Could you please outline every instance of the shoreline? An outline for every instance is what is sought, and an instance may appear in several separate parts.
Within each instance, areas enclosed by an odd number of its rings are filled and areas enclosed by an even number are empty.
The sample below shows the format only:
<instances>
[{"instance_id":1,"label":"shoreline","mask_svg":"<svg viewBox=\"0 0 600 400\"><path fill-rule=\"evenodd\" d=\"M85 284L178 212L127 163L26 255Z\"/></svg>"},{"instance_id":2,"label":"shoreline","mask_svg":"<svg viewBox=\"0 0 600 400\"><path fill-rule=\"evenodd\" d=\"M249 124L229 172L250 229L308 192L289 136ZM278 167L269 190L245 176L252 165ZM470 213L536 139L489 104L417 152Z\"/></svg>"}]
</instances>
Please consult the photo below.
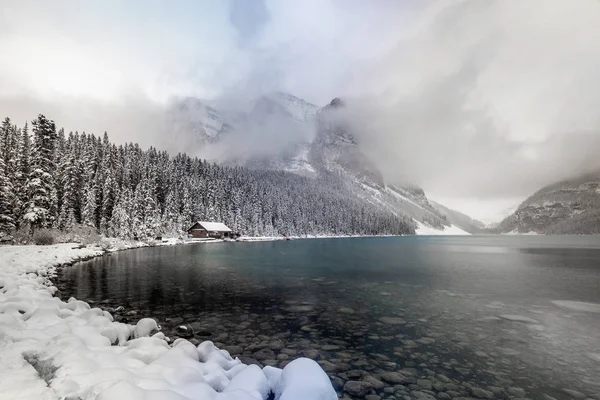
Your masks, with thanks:
<instances>
[{"instance_id":1,"label":"shoreline","mask_svg":"<svg viewBox=\"0 0 600 400\"><path fill-rule=\"evenodd\" d=\"M153 318L142 318L134 325L116 322L109 312L74 298L63 300L56 296L58 290L53 281L59 268L68 266L113 252L150 246L143 242L128 242L114 240L110 249L94 245L82 246L76 243L65 243L45 246L27 245L0 246L0 393L11 398L32 399L57 399L71 396L86 399L139 399L155 395L168 399L181 400L195 398L202 392L207 399L228 391L227 399L244 400L265 399L274 393L276 400L283 394L295 395L307 390L315 391L328 400L338 399L327 375L315 361L299 357L283 369L244 364L237 358L233 359L227 351L218 349L211 341L204 341L196 345L185 339L177 339L170 344ZM293 384L308 373L319 378L303 387ZM178 375L175 371L188 371Z\"/></svg>"}]
</instances>

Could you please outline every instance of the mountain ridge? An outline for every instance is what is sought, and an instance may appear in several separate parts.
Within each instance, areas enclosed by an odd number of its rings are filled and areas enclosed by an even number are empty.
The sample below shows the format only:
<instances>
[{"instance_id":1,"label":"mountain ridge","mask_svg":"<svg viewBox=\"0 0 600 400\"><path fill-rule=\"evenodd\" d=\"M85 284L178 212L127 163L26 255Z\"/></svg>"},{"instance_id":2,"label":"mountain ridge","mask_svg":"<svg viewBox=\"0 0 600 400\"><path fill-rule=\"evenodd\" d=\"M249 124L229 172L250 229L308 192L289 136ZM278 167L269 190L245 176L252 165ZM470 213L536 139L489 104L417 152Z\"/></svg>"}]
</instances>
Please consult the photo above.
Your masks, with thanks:
<instances>
[{"instance_id":1,"label":"mountain ridge","mask_svg":"<svg viewBox=\"0 0 600 400\"><path fill-rule=\"evenodd\" d=\"M344 120L345 102L339 98L335 98L322 108L287 93L276 92L258 98L246 108L250 112L240 113L231 121L223 117L219 111L201 101L197 103L200 107L198 113L187 120L197 124L200 128L188 127L190 132L200 132L202 145L210 148L229 141L243 141L244 137L257 130L268 131L268 137L281 141L276 152L251 154L243 153L220 160L227 164L242 165L257 169L281 170L313 178L330 174L341 176L356 196L374 204L379 204L395 214L412 218L416 229L421 225L438 231L442 233L453 225L444 214L430 204L422 189L406 185L390 184L373 161L362 151L357 136ZM193 109L188 107L175 109L193 114ZM188 99L188 104L195 104ZM209 133L201 136L208 129Z\"/></svg>"},{"instance_id":2,"label":"mountain ridge","mask_svg":"<svg viewBox=\"0 0 600 400\"><path fill-rule=\"evenodd\" d=\"M556 182L545 186L537 191L518 206L517 210L502 221L496 229L500 233L529 233L552 234L600 234L600 171L595 171Z\"/></svg>"},{"instance_id":3,"label":"mountain ridge","mask_svg":"<svg viewBox=\"0 0 600 400\"><path fill-rule=\"evenodd\" d=\"M479 233L483 233L487 232L486 227L484 223L473 218L459 211L454 210L432 200L430 200L432 206L445 215L451 223L472 234Z\"/></svg>"}]
</instances>

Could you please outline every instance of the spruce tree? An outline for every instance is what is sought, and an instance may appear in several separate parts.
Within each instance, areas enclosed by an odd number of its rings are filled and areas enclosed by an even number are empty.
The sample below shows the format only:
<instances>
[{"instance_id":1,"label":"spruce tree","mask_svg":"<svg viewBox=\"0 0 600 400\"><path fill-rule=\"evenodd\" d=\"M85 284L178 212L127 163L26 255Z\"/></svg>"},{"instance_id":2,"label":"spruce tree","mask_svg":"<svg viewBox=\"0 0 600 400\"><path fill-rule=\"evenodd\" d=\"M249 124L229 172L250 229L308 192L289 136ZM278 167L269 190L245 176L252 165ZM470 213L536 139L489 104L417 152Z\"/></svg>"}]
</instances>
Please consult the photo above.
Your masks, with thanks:
<instances>
[{"instance_id":1,"label":"spruce tree","mask_svg":"<svg viewBox=\"0 0 600 400\"><path fill-rule=\"evenodd\" d=\"M83 205L81 223L87 226L96 227L97 204L96 195L96 188L93 182L89 182L85 190L83 199L84 203Z\"/></svg>"},{"instance_id":2,"label":"spruce tree","mask_svg":"<svg viewBox=\"0 0 600 400\"><path fill-rule=\"evenodd\" d=\"M20 132L18 128L12 124L9 118L6 118L0 127L0 140L2 144L0 147L0 157L3 158L4 164L3 176L8 180L6 194L9 205L9 215L14 222L19 215L18 211L21 206L20 198L17 195L17 191L20 185L18 171L19 144Z\"/></svg>"},{"instance_id":3,"label":"spruce tree","mask_svg":"<svg viewBox=\"0 0 600 400\"><path fill-rule=\"evenodd\" d=\"M16 166L16 183L13 187L16 200L13 211L15 225L15 229L19 229L23 220L23 216L27 210L29 203L29 199L27 189L27 183L31 173L30 155L31 153L31 139L30 137L27 122L20 131L19 142Z\"/></svg>"},{"instance_id":4,"label":"spruce tree","mask_svg":"<svg viewBox=\"0 0 600 400\"><path fill-rule=\"evenodd\" d=\"M51 227L56 215L55 202L56 190L53 175L55 168L55 154L56 130L54 122L40 114L37 119L32 122L34 139L31 163L32 169L27 184L27 192L28 202L25 215L22 218L31 225L32 229L38 227L44 228Z\"/></svg>"},{"instance_id":5,"label":"spruce tree","mask_svg":"<svg viewBox=\"0 0 600 400\"><path fill-rule=\"evenodd\" d=\"M119 237L127 239L133 239L133 235L131 223L131 191L126 187L120 194L115 203L111 219L108 222L107 235L115 237Z\"/></svg>"},{"instance_id":6,"label":"spruce tree","mask_svg":"<svg viewBox=\"0 0 600 400\"><path fill-rule=\"evenodd\" d=\"M13 206L11 202L13 197L13 193L11 185L7 175L5 162L3 157L0 157L0 237L10 234L14 230L15 226L14 221L12 216L13 212L12 208ZM0 148L2 147L3 143L1 136L0 139Z\"/></svg>"}]
</instances>

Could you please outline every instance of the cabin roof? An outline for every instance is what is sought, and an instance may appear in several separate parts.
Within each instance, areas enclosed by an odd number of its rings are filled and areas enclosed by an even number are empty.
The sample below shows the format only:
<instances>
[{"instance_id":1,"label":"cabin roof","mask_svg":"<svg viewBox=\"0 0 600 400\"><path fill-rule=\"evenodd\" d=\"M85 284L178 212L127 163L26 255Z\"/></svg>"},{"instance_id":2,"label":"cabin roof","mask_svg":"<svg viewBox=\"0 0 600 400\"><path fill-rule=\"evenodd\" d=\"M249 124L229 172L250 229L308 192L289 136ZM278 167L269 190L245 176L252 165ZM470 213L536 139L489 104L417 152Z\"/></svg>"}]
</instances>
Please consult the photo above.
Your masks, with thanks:
<instances>
[{"instance_id":1,"label":"cabin roof","mask_svg":"<svg viewBox=\"0 0 600 400\"><path fill-rule=\"evenodd\" d=\"M217 222L198 221L194 223L190 229L197 224L198 224L207 231L214 232L231 232L231 229L226 226L225 224L218 222Z\"/></svg>"}]
</instances>

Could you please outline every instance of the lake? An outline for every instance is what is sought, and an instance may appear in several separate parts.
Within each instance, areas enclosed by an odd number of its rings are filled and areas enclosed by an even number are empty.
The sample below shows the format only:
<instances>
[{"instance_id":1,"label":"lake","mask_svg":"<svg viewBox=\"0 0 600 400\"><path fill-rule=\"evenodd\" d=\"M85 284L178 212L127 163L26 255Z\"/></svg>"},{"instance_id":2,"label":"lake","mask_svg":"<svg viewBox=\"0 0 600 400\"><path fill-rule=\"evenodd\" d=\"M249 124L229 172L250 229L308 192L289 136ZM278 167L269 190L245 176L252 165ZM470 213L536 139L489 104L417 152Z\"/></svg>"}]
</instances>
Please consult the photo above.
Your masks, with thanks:
<instances>
[{"instance_id":1,"label":"lake","mask_svg":"<svg viewBox=\"0 0 600 400\"><path fill-rule=\"evenodd\" d=\"M117 321L134 322L142 316L154 316L170 338L186 334L176 327L186 325L196 341L211 340L248 363L283 367L289 360L302 356L318 360L340 393L349 398L412 398L421 400L461 398L600 399L600 236L506 236L428 237L401 237L318 239L266 242L213 243L139 249L115 253L62 269L55 281L63 297L74 296L113 312Z\"/></svg>"}]
</instances>

